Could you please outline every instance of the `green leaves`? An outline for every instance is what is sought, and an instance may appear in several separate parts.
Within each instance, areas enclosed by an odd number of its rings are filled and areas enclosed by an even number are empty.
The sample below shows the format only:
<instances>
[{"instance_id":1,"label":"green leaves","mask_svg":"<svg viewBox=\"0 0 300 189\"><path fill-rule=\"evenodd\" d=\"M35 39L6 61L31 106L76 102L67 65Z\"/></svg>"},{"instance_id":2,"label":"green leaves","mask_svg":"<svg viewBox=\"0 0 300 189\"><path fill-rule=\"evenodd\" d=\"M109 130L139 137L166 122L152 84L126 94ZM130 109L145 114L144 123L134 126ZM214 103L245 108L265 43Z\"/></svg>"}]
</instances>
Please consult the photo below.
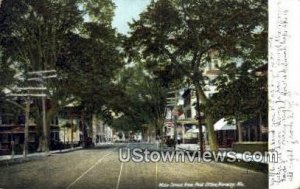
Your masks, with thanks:
<instances>
[{"instance_id":1,"label":"green leaves","mask_svg":"<svg viewBox=\"0 0 300 189\"><path fill-rule=\"evenodd\" d=\"M267 9L267 1L263 0L259 1L248 0L242 1L225 0L219 1L204 1L193 0L189 1L179 0L172 1L166 0L159 0L151 3L146 11L142 13L139 20L133 22L131 25L132 32L127 44L125 44L129 52L135 51L135 53L129 53L147 60L150 65L146 66L150 72L163 79L163 74L174 73L173 77L176 77L183 81L196 85L196 87L204 87L205 83L209 82L209 78L203 75L207 62L211 61L210 52L218 50L218 58L224 62L224 68L222 73L215 82L221 92L219 96L220 103L230 104L230 110L235 111L236 107L245 106L248 96L239 100L230 95L234 93L237 97L252 94L252 86L253 80L247 72L252 66L252 68L267 60L267 18L268 14ZM233 63L228 62L238 58L242 62L252 62L239 68Z\"/></svg>"},{"instance_id":2,"label":"green leaves","mask_svg":"<svg viewBox=\"0 0 300 189\"><path fill-rule=\"evenodd\" d=\"M122 59L120 51L120 40L115 30L111 27L114 5L111 0L99 1L64 0L62 1L51 0L39 1L33 0L9 1L7 0L2 3L0 14L0 41L3 48L3 60L7 68L12 64L16 64L18 71L25 72L33 70L55 69L58 73L58 77L46 83L51 95L51 101L62 108L68 102L72 99L81 103L82 107L92 112L98 112L103 113L102 108L105 104L108 108L112 100L109 95L117 89L114 83L116 73L122 65ZM1 72L5 70L1 63ZM86 20L85 15L89 17L88 22Z\"/></svg>"},{"instance_id":3,"label":"green leaves","mask_svg":"<svg viewBox=\"0 0 300 189\"><path fill-rule=\"evenodd\" d=\"M144 59L154 59L159 60L166 57L174 64L180 64L184 66L178 68L182 70L186 70L185 75L196 71L208 55L210 50L214 49L218 49L221 57L226 58L240 57L255 59L266 59L265 44L267 44L267 38L265 34L267 30L267 13L265 1L234 1L230 0L220 1L188 1L178 0L174 1L164 0L159 0L151 4L146 11L142 13L139 21L134 21L131 25L132 33L131 31L130 42L131 48L139 47L139 52Z\"/></svg>"},{"instance_id":4,"label":"green leaves","mask_svg":"<svg viewBox=\"0 0 300 189\"><path fill-rule=\"evenodd\" d=\"M10 68L9 69L9 65L5 63L5 60L3 56L3 50L0 45L0 76L0 96L2 96L1 93L2 93L4 88L12 84L13 80L14 71Z\"/></svg>"},{"instance_id":5,"label":"green leaves","mask_svg":"<svg viewBox=\"0 0 300 189\"><path fill-rule=\"evenodd\" d=\"M215 83L218 88L218 92L212 96L211 102L211 106L208 107L208 111L213 112L214 116L218 119L225 117L233 117L237 116L241 119L248 119L256 116L258 112L262 110L267 103L267 98L262 96L261 93L263 92L261 88L259 79L254 76L253 72L255 64L245 62L239 67L234 63L229 64L222 69L222 75L216 79Z\"/></svg>"},{"instance_id":6,"label":"green leaves","mask_svg":"<svg viewBox=\"0 0 300 189\"><path fill-rule=\"evenodd\" d=\"M124 125L128 125L127 130L140 130L143 124L149 124L154 126L159 127L159 121L164 119L167 90L157 79L153 78L140 66L136 66L134 67L125 69L120 73L119 84L123 91L124 92L120 102L116 109L123 113L121 117L113 120L113 125L118 129L125 130Z\"/></svg>"},{"instance_id":7,"label":"green leaves","mask_svg":"<svg viewBox=\"0 0 300 189\"><path fill-rule=\"evenodd\" d=\"M83 10L90 21L98 23L101 23L107 26L111 26L112 19L114 15L115 4L110 0L79 0L80 4L83 8Z\"/></svg>"}]
</instances>

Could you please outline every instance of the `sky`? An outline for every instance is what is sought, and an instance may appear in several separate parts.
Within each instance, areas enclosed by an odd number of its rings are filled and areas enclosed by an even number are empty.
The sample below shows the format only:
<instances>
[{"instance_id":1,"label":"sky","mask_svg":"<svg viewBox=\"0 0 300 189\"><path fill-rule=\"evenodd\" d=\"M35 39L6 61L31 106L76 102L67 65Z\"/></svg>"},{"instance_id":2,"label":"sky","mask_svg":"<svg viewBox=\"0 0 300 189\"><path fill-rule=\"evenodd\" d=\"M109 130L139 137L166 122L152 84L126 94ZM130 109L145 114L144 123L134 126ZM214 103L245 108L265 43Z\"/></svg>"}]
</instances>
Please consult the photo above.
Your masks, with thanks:
<instances>
[{"instance_id":1,"label":"sky","mask_svg":"<svg viewBox=\"0 0 300 189\"><path fill-rule=\"evenodd\" d=\"M140 18L139 17L139 14L145 10L145 9L150 2L152 0L113 0L117 6L115 10L115 16L112 23L113 27L117 28L117 31L123 34L127 34L127 33L129 30L128 22L131 22L133 18L136 19Z\"/></svg>"}]
</instances>

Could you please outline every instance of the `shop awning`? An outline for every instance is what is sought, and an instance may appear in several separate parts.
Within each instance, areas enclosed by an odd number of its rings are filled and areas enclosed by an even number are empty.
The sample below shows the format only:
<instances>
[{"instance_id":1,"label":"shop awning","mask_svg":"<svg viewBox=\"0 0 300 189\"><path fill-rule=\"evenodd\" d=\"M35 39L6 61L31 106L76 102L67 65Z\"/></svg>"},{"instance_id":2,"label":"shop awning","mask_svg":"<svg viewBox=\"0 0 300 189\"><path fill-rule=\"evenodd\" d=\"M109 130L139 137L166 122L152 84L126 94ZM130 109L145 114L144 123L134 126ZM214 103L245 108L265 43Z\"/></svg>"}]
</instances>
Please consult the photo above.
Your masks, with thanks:
<instances>
[{"instance_id":1,"label":"shop awning","mask_svg":"<svg viewBox=\"0 0 300 189\"><path fill-rule=\"evenodd\" d=\"M189 129L186 133L199 133L199 128L191 128L193 129ZM206 132L206 127L202 125L202 131L205 132Z\"/></svg>"},{"instance_id":2,"label":"shop awning","mask_svg":"<svg viewBox=\"0 0 300 189\"><path fill-rule=\"evenodd\" d=\"M214 124L214 129L215 131L226 130L236 130L236 126L235 123L227 123L229 122L224 119L226 118L223 118L221 119Z\"/></svg>"}]
</instances>

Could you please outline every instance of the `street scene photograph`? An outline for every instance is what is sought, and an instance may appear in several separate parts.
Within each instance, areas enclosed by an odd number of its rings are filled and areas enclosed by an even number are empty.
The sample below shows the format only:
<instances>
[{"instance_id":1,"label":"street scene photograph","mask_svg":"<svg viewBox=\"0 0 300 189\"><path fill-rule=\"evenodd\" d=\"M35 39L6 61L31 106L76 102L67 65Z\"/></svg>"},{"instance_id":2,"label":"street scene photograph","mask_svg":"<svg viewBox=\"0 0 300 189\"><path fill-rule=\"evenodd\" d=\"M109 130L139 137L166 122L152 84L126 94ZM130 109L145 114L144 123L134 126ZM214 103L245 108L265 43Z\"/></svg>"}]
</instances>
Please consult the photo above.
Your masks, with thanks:
<instances>
[{"instance_id":1,"label":"street scene photograph","mask_svg":"<svg viewBox=\"0 0 300 189\"><path fill-rule=\"evenodd\" d=\"M269 7L267 0L1 0L0 5L0 189L79 189L83 188L132 189L190 188L218 188L269 189L269 163L277 163L279 155L276 151L269 149L269 124L268 65Z\"/></svg>"}]
</instances>

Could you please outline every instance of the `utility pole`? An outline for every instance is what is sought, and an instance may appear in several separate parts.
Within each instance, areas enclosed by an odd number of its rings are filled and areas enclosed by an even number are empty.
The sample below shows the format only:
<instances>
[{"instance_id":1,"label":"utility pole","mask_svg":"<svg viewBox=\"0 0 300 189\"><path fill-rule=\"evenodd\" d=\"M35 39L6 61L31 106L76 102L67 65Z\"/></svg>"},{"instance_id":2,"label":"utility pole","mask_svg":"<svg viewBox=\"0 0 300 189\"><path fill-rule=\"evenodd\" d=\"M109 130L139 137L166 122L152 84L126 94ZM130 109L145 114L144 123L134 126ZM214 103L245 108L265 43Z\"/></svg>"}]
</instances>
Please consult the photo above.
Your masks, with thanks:
<instances>
[{"instance_id":1,"label":"utility pole","mask_svg":"<svg viewBox=\"0 0 300 189\"><path fill-rule=\"evenodd\" d=\"M24 136L24 144L23 153L23 157L26 161L27 158L28 150L29 128L29 122L30 106L30 99L29 95L26 99L25 121Z\"/></svg>"},{"instance_id":2,"label":"utility pole","mask_svg":"<svg viewBox=\"0 0 300 189\"><path fill-rule=\"evenodd\" d=\"M29 92L26 94L8 94L8 96L17 97L25 97L25 108L21 108L25 110L25 117L24 134L24 144L23 153L23 157L26 161L28 153L28 146L29 132L29 128L30 110L30 104L31 100L30 97L42 97L46 95L44 94L30 94ZM24 90L24 88L16 88L19 90ZM36 90L33 88L31 88L31 90ZM26 87L25 89L27 89Z\"/></svg>"},{"instance_id":3,"label":"utility pole","mask_svg":"<svg viewBox=\"0 0 300 189\"><path fill-rule=\"evenodd\" d=\"M176 150L177 140L177 123L178 113L176 105L173 110L174 112L173 117L174 131L174 147Z\"/></svg>"},{"instance_id":4,"label":"utility pole","mask_svg":"<svg viewBox=\"0 0 300 189\"><path fill-rule=\"evenodd\" d=\"M49 151L48 136L47 138L48 134L46 124L47 124L46 121L46 108L45 97L42 97L42 114L43 128L43 132L44 144L45 152L48 153Z\"/></svg>"},{"instance_id":5,"label":"utility pole","mask_svg":"<svg viewBox=\"0 0 300 189\"><path fill-rule=\"evenodd\" d=\"M85 114L83 109L81 112L81 122L82 136L82 143L83 141L82 146L85 147L86 147L87 143L86 145L86 139L85 134L86 136L85 129Z\"/></svg>"},{"instance_id":6,"label":"utility pole","mask_svg":"<svg viewBox=\"0 0 300 189\"><path fill-rule=\"evenodd\" d=\"M43 80L48 79L55 78L57 77L56 72L56 70L39 70L41 71L36 71L28 72L28 74L33 76L33 78L30 78L27 80L32 81L39 81L41 86L41 88L45 88L45 81ZM43 135L44 149L47 155L49 152L49 145L48 132L46 120L46 95L42 97L42 112L43 130Z\"/></svg>"},{"instance_id":7,"label":"utility pole","mask_svg":"<svg viewBox=\"0 0 300 189\"><path fill-rule=\"evenodd\" d=\"M174 90L176 91L167 92L170 94L175 94L175 97L169 98L167 98L167 106L171 107L172 111L172 115L171 113L173 123L174 133L174 147L176 150L177 140L177 124L178 112L177 108L178 98L177 92L179 91Z\"/></svg>"},{"instance_id":8,"label":"utility pole","mask_svg":"<svg viewBox=\"0 0 300 189\"><path fill-rule=\"evenodd\" d=\"M17 87L16 90L19 91L27 91L27 93L9 94L6 96L19 97L25 97L25 108L23 108L25 111L25 118L24 135L24 139L23 158L27 160L28 150L29 130L30 109L30 105L31 99L30 97L42 97L43 119L43 133L45 144L45 150L47 154L49 152L48 137L46 125L46 109L45 104L46 94L44 93L32 93L29 91L44 91L47 89L44 85L43 79L53 78L58 77L55 75L45 76L42 74L52 74L56 72L55 70L44 70L42 71L28 72L28 75L37 75L41 77L35 78L30 78L26 80L31 81L41 81L43 86L39 87L22 87L24 88Z\"/></svg>"}]
</instances>

